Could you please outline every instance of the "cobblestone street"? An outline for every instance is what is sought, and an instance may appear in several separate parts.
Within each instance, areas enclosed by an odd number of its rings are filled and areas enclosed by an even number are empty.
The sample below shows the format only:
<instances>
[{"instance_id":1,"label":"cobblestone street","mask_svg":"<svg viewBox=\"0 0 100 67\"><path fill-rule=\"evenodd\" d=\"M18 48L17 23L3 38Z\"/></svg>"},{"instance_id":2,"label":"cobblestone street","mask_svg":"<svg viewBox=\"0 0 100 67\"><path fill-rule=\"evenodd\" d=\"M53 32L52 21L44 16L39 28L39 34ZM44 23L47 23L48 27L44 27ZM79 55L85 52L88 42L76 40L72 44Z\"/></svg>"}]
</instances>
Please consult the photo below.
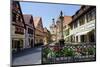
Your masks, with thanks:
<instances>
[{"instance_id":1,"label":"cobblestone street","mask_svg":"<svg viewBox=\"0 0 100 67\"><path fill-rule=\"evenodd\" d=\"M35 64L41 64L41 47L37 47L39 48L34 48L26 49L18 53L14 54L13 55L13 59L12 57L13 61L12 59L12 65L22 65Z\"/></svg>"}]
</instances>

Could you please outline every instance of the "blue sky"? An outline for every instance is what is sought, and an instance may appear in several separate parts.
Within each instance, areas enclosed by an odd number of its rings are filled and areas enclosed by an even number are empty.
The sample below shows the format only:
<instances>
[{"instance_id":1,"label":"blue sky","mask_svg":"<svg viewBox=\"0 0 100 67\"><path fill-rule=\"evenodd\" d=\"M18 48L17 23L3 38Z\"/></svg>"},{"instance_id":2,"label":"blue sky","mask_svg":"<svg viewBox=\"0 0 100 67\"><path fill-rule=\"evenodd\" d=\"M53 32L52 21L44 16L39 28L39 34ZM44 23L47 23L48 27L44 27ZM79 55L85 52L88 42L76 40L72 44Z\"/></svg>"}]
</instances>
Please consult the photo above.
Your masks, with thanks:
<instances>
[{"instance_id":1,"label":"blue sky","mask_svg":"<svg viewBox=\"0 0 100 67\"><path fill-rule=\"evenodd\" d=\"M28 2L20 2L22 12L24 13L22 14L30 14L34 17L38 17L36 16L41 17L42 17L43 25L43 27L47 27L49 30L49 28L52 23L52 19L54 18L55 20L56 22L56 20L60 14L61 9L62 10L64 15L69 16L70 16L74 15L76 11L80 9L80 6L78 5L73 5L65 4L67 5L63 4L53 4L49 3L51 4L46 3L42 3Z\"/></svg>"}]
</instances>

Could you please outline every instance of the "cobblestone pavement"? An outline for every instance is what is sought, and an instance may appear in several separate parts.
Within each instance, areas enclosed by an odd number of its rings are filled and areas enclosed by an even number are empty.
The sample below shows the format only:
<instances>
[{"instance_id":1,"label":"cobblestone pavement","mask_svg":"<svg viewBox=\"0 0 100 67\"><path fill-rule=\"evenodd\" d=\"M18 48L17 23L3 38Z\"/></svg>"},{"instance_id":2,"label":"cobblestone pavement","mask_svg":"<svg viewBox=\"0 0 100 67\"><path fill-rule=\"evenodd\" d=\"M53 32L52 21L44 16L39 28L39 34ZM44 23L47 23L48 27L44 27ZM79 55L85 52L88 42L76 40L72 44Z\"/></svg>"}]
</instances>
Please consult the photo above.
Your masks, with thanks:
<instances>
[{"instance_id":1,"label":"cobblestone pavement","mask_svg":"<svg viewBox=\"0 0 100 67\"><path fill-rule=\"evenodd\" d=\"M20 52L12 54L12 65L23 65L36 64L41 64L41 47L35 47L37 48L32 48L26 49Z\"/></svg>"}]
</instances>

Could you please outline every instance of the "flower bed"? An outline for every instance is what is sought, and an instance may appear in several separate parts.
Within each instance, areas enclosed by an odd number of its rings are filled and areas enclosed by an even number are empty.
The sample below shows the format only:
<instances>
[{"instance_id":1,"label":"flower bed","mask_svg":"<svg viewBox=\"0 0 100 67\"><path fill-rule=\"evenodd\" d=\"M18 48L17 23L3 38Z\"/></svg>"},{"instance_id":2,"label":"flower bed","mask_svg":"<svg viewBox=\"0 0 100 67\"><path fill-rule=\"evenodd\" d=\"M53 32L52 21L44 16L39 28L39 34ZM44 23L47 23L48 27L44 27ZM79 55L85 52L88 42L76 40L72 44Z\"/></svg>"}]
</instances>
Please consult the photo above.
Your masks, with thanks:
<instances>
[{"instance_id":1,"label":"flower bed","mask_svg":"<svg viewBox=\"0 0 100 67\"><path fill-rule=\"evenodd\" d=\"M94 45L87 45L89 46L85 45L84 46L82 45L70 45L66 46L47 46L43 47L43 53L42 51L43 61L42 59L43 63L55 63L70 62L78 62L81 61L79 62L84 61L91 61L95 60L96 49Z\"/></svg>"}]
</instances>

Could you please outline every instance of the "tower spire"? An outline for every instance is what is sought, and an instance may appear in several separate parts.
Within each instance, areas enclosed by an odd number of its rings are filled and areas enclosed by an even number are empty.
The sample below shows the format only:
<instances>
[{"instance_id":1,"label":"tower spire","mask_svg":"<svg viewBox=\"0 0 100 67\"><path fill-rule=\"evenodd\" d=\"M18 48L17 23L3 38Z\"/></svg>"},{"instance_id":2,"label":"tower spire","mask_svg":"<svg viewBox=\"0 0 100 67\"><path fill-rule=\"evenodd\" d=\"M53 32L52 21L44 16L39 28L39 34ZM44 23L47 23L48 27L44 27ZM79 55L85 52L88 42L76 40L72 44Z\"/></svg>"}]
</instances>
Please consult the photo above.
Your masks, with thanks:
<instances>
[{"instance_id":1,"label":"tower spire","mask_svg":"<svg viewBox=\"0 0 100 67\"><path fill-rule=\"evenodd\" d=\"M54 18L52 19L54 26L55 24L55 19Z\"/></svg>"}]
</instances>

